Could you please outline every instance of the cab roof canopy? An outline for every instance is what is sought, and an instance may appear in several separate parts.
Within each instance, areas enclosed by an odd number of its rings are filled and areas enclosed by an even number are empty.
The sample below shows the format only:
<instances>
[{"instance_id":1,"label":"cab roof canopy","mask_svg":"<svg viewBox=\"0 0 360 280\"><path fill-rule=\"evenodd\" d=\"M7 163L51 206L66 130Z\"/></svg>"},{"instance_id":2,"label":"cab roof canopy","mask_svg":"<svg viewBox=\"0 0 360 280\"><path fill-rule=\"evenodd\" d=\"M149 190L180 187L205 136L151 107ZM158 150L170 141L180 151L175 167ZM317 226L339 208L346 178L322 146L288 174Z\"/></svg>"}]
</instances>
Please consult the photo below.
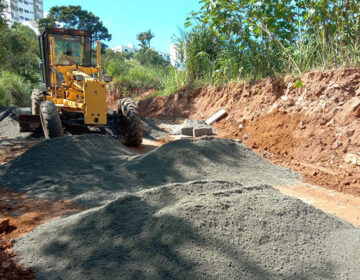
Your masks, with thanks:
<instances>
[{"instance_id":1,"label":"cab roof canopy","mask_svg":"<svg viewBox=\"0 0 360 280\"><path fill-rule=\"evenodd\" d=\"M69 35L82 36L86 36L91 37L91 36L93 33L93 31L80 30L70 29L61 28L45 27L44 32L43 30L43 35L52 34L60 34Z\"/></svg>"}]
</instances>

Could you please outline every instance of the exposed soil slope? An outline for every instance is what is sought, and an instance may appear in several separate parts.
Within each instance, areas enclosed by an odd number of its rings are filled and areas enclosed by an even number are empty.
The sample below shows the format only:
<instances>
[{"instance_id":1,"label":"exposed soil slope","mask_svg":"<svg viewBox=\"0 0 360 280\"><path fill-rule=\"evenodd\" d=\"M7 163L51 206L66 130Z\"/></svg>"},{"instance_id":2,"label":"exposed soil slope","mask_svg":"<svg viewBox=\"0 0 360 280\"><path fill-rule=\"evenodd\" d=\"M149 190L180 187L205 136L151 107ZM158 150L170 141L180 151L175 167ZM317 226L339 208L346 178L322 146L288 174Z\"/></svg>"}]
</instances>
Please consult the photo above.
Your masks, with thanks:
<instances>
[{"instance_id":1,"label":"exposed soil slope","mask_svg":"<svg viewBox=\"0 0 360 280\"><path fill-rule=\"evenodd\" d=\"M222 87L213 87L189 91L183 90L170 97L159 97L139 101L140 110L145 117L166 118L187 117L201 119L206 119L224 107L229 115L215 124L219 132L219 136L239 139L259 153L275 162L295 169L302 172L306 181L315 184L353 194L360 195L360 166L351 165L344 162L344 157L349 153L360 154L360 69L354 68L348 68L324 72L316 71L305 74L299 77L271 78L262 79L257 82L234 82Z\"/></svg>"}]
</instances>

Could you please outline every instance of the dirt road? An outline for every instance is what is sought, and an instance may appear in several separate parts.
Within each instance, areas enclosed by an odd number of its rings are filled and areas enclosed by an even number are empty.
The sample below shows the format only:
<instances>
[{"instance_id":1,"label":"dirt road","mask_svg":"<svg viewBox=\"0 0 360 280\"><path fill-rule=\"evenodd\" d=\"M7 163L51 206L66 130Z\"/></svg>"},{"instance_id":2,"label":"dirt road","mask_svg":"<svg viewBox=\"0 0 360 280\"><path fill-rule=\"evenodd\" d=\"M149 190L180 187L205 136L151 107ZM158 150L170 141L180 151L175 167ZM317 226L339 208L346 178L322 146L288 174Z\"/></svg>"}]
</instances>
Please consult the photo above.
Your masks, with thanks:
<instances>
[{"instance_id":1,"label":"dirt road","mask_svg":"<svg viewBox=\"0 0 360 280\"><path fill-rule=\"evenodd\" d=\"M303 92L281 86L270 80L249 88L245 84L238 100L232 100L224 91L213 91L223 97L215 99L211 92L180 93L166 101L163 112L146 112L149 104L141 105L148 116L190 116L205 117L223 106L232 106L227 117L215 124L220 136L240 139L260 155L255 154L239 142L221 139L182 140L168 143L171 139L153 121L143 121L148 138L142 147L132 151L121 145L111 137L96 135L66 137L45 142L41 139L0 139L0 160L5 163L14 158L11 162L0 167L0 183L19 193L3 189L1 221L8 219L12 227L3 233L1 273L25 278L34 275L32 270L15 264L12 257L13 238L32 230L40 224L45 224L21 238L15 245L21 261L28 267L33 267L38 279L103 278L103 270L112 279L148 278L229 279L245 278L258 279L276 279L305 277L309 279L357 279L359 231L349 224L312 207L316 207L349 221L356 226L360 225L360 212L358 194L358 167L342 163L342 156L348 152L356 152L357 130L348 132L358 121L356 116L343 123L338 117L330 116L326 122L315 123L317 113L322 116L334 109L329 105L321 112L316 109L335 97L324 94L318 106L314 106L316 100ZM278 104L270 113L266 107L256 108L260 115L255 116L249 108L265 96L260 92L269 85L273 85L275 100L260 104ZM345 116L353 111L346 111L355 100L350 96L342 99L336 110ZM237 122L235 101L239 103L243 97L248 101L248 108L240 113L243 118ZM264 158L302 172L304 179L312 184L300 183L300 175L288 169L273 165ZM335 87L334 96L341 94L351 82L349 81ZM300 93L306 102L299 106L287 101L298 98ZM1 116L7 126L15 121L11 114ZM60 215L77 212L81 213L53 220ZM275 187L283 193L300 199L286 197L269 186ZM321 137L311 135L311 131L320 131ZM335 138L331 139L336 124L338 131ZM314 110L305 112L300 111L312 106ZM33 204L36 211L29 212ZM173 109L175 104L184 104ZM221 100L214 103L209 100Z\"/></svg>"},{"instance_id":2,"label":"dirt road","mask_svg":"<svg viewBox=\"0 0 360 280\"><path fill-rule=\"evenodd\" d=\"M275 279L303 277L310 279L329 278L334 279L353 278L359 273L356 253L360 251L356 246L344 247L343 243L359 244L360 231L349 224L300 201L283 195L269 185L295 184L300 178L299 174L288 169L274 165L237 141L212 138L173 141L142 155L132 152L111 137L100 135L82 135L55 139L41 142L26 152L0 168L1 182L15 190L40 198L65 199L88 206L87 210L51 221L37 228L17 241L15 248L22 263L33 268L38 279L132 279L136 278L157 279L167 278L176 279ZM342 257L337 259L335 252L340 250ZM61 147L70 152L63 155ZM333 269L329 270L328 263L332 264Z\"/></svg>"}]
</instances>

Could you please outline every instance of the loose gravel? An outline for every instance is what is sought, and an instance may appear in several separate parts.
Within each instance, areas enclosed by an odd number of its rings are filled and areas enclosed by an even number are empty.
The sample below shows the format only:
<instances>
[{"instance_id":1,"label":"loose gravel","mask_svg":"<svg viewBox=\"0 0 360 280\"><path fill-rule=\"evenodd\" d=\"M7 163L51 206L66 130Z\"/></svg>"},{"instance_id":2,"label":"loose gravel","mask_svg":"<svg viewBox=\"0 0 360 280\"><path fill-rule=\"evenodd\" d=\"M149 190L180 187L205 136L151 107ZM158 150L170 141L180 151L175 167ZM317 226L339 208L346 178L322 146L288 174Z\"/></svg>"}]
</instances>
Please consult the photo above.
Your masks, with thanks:
<instances>
[{"instance_id":1,"label":"loose gravel","mask_svg":"<svg viewBox=\"0 0 360 280\"><path fill-rule=\"evenodd\" d=\"M33 134L31 133L20 133L18 121L18 115L21 113L30 113L26 111L21 109L14 106L10 106L0 109L0 135L1 137L5 137L9 139L20 138L25 138L29 137Z\"/></svg>"},{"instance_id":2,"label":"loose gravel","mask_svg":"<svg viewBox=\"0 0 360 280\"><path fill-rule=\"evenodd\" d=\"M360 274L360 232L348 223L326 214L296 199L287 197L268 185L259 185L247 186L235 182L202 180L184 183L169 184L133 193L125 193L107 205L54 221L38 228L18 241L15 247L24 263L35 268L38 279L208 279L357 279Z\"/></svg>"},{"instance_id":3,"label":"loose gravel","mask_svg":"<svg viewBox=\"0 0 360 280\"><path fill-rule=\"evenodd\" d=\"M0 185L9 187L13 190L26 193L40 198L67 199L90 206L97 206L112 200L121 192L136 191L169 183L184 182L202 179L235 181L245 184L266 184L277 185L294 183L301 178L299 174L287 168L277 166L264 159L242 144L232 140L212 138L204 138L197 140L180 140L168 143L146 154L139 155L131 151L111 136L92 134L91 135L69 136L47 140L42 142L7 164L0 166Z\"/></svg>"},{"instance_id":4,"label":"loose gravel","mask_svg":"<svg viewBox=\"0 0 360 280\"><path fill-rule=\"evenodd\" d=\"M20 156L0 167L0 185L40 198L67 199L87 206L89 210L55 220L22 237L14 246L21 263L34 268L38 279L265 279L356 279L360 273L360 231L348 223L293 198L287 197L271 186L296 183L302 176L286 168L274 165L237 141L210 137L193 140L180 140L168 143L146 154L140 155L130 150L110 135L91 135L66 136L41 142Z\"/></svg>"}]
</instances>

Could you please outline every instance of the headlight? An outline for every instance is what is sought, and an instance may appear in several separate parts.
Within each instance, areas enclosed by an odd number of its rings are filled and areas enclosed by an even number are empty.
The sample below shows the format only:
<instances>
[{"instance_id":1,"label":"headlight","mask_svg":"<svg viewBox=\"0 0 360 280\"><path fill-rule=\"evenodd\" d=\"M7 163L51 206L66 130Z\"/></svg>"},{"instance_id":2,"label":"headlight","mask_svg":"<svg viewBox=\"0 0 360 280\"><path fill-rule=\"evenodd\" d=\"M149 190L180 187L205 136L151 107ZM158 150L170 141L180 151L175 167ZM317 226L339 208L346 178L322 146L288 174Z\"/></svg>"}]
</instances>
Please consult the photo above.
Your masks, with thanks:
<instances>
[{"instance_id":1,"label":"headlight","mask_svg":"<svg viewBox=\"0 0 360 280\"><path fill-rule=\"evenodd\" d=\"M74 75L73 78L74 76L74 80L79 81L83 81L84 77L81 75Z\"/></svg>"},{"instance_id":2,"label":"headlight","mask_svg":"<svg viewBox=\"0 0 360 280\"><path fill-rule=\"evenodd\" d=\"M103 79L105 82L111 82L113 79L113 77L109 76L104 76Z\"/></svg>"}]
</instances>

